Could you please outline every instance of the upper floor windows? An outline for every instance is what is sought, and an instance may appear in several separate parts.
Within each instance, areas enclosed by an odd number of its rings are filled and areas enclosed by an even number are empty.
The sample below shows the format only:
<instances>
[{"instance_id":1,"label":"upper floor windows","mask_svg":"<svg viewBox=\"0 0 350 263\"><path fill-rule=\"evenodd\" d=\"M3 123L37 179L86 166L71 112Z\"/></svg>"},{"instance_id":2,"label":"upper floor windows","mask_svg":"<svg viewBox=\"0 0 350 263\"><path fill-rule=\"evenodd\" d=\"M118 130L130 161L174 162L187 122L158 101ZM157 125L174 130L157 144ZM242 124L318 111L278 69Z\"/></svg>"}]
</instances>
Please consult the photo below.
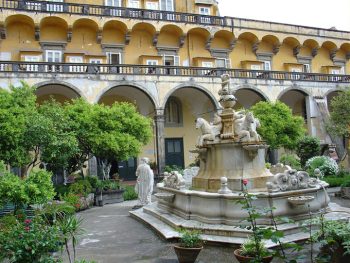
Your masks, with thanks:
<instances>
[{"instance_id":1,"label":"upper floor windows","mask_svg":"<svg viewBox=\"0 0 350 263\"><path fill-rule=\"evenodd\" d=\"M209 7L199 6L199 14L204 15L210 15L210 8Z\"/></svg>"},{"instance_id":2,"label":"upper floor windows","mask_svg":"<svg viewBox=\"0 0 350 263\"><path fill-rule=\"evenodd\" d=\"M180 101L175 97L170 97L166 105L165 110L165 125L168 126L180 126L182 123L182 109Z\"/></svg>"},{"instance_id":3,"label":"upper floor windows","mask_svg":"<svg viewBox=\"0 0 350 263\"><path fill-rule=\"evenodd\" d=\"M128 0L128 7L131 8L140 8L140 1L138 0Z\"/></svg>"},{"instance_id":4,"label":"upper floor windows","mask_svg":"<svg viewBox=\"0 0 350 263\"><path fill-rule=\"evenodd\" d=\"M159 9L159 5L158 2L146 2L145 6L147 8L145 9L153 10L157 10Z\"/></svg>"},{"instance_id":5,"label":"upper floor windows","mask_svg":"<svg viewBox=\"0 0 350 263\"><path fill-rule=\"evenodd\" d=\"M121 1L122 0L105 0L105 5L108 6L116 7L120 7L122 6Z\"/></svg>"},{"instance_id":6,"label":"upper floor windows","mask_svg":"<svg viewBox=\"0 0 350 263\"><path fill-rule=\"evenodd\" d=\"M174 10L174 1L172 0L160 0L160 9L165 11L169 11L173 12Z\"/></svg>"}]
</instances>

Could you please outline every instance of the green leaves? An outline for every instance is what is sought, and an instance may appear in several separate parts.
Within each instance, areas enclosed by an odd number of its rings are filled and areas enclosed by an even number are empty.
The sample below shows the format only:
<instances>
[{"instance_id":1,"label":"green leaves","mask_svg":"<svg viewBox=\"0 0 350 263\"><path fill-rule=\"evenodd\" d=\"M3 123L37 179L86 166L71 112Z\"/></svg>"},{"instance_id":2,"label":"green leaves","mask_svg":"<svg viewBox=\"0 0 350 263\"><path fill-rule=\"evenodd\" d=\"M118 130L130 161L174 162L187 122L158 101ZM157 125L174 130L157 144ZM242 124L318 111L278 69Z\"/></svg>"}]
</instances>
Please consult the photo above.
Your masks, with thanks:
<instances>
[{"instance_id":1,"label":"green leaves","mask_svg":"<svg viewBox=\"0 0 350 263\"><path fill-rule=\"evenodd\" d=\"M288 106L281 102L274 103L261 101L253 106L251 109L254 114L261 122L261 126L258 130L259 134L267 141L271 148L276 149L280 147L284 147L288 149L294 149L297 144L297 140L305 134L304 121L301 117L297 116L293 116L291 110Z\"/></svg>"},{"instance_id":2,"label":"green leaves","mask_svg":"<svg viewBox=\"0 0 350 263\"><path fill-rule=\"evenodd\" d=\"M327 130L328 130L334 134L344 136L348 138L349 138L350 134L350 128L349 130L350 124L350 89L347 89L342 92L340 92L337 96L333 97L332 102L331 100L330 122L327 126Z\"/></svg>"}]
</instances>

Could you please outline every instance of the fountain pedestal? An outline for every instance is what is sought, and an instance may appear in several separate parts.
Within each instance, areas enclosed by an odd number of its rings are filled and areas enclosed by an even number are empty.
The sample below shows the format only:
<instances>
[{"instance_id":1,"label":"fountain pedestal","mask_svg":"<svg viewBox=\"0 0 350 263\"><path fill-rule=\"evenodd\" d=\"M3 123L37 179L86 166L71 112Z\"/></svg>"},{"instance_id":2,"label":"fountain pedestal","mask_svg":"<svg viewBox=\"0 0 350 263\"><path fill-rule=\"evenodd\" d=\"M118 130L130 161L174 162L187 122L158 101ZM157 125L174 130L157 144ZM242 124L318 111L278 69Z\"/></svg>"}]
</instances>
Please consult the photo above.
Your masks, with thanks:
<instances>
[{"instance_id":1,"label":"fountain pedestal","mask_svg":"<svg viewBox=\"0 0 350 263\"><path fill-rule=\"evenodd\" d=\"M262 143L258 144L248 143L238 143L231 140L223 140L218 143L212 142L208 142L201 150L206 150L205 158L202 162L197 176L193 178L192 189L208 192L213 192L217 193L221 186L220 178L225 176L228 180L228 188L234 191L242 191L242 179L249 179L248 188L253 189L266 190L266 182L273 176L265 166L265 151L268 146Z\"/></svg>"}]
</instances>

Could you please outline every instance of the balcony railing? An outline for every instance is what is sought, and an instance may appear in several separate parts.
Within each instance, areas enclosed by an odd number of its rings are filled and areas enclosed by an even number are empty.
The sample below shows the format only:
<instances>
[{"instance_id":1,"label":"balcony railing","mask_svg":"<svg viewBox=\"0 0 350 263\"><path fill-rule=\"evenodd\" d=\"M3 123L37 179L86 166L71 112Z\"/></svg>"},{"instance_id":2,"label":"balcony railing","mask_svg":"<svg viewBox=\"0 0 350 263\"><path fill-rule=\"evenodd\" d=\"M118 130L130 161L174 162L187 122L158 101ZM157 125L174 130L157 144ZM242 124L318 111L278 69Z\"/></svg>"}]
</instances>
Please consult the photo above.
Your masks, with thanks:
<instances>
[{"instance_id":1,"label":"balcony railing","mask_svg":"<svg viewBox=\"0 0 350 263\"><path fill-rule=\"evenodd\" d=\"M350 83L350 75L341 75L310 73L275 71L252 70L240 69L214 68L192 67L168 66L157 66L122 64L117 65L107 64L70 63L27 62L0 61L0 70L3 74L4 72L15 73L24 73L41 74L45 73L64 74L95 74L128 75L145 75L150 76L154 75L161 76L178 76L201 77L219 77L223 74L229 74L231 78L246 79L271 80L307 81L316 82L327 82Z\"/></svg>"},{"instance_id":2,"label":"balcony railing","mask_svg":"<svg viewBox=\"0 0 350 263\"><path fill-rule=\"evenodd\" d=\"M18 0L1 0L0 3L1 4L0 8L37 12L58 13L64 13L95 16L104 16L150 20L161 20L177 22L201 24L208 25L225 26L227 21L225 17L211 16L166 11L142 9L137 9L121 7L114 7L98 5L53 2Z\"/></svg>"}]
</instances>

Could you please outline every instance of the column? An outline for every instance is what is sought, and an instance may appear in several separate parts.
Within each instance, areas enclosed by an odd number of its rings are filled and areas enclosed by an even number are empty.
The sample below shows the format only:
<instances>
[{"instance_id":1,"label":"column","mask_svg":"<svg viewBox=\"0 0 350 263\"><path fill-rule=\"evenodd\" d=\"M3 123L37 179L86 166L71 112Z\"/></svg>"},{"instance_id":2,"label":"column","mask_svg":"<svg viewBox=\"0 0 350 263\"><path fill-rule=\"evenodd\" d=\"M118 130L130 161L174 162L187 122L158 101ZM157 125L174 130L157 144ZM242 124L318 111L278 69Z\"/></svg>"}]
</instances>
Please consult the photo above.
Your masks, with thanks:
<instances>
[{"instance_id":1,"label":"column","mask_svg":"<svg viewBox=\"0 0 350 263\"><path fill-rule=\"evenodd\" d=\"M317 112L318 112L315 101L314 101L312 96L305 96L306 110L307 120L308 132L310 136L317 136L317 129L315 121L316 120L318 116Z\"/></svg>"},{"instance_id":2,"label":"column","mask_svg":"<svg viewBox=\"0 0 350 263\"><path fill-rule=\"evenodd\" d=\"M155 125L156 139L156 143L157 163L158 172L159 174L163 173L165 166L165 149L164 130L165 118L163 109L158 109L156 110L156 114L154 117Z\"/></svg>"}]
</instances>

